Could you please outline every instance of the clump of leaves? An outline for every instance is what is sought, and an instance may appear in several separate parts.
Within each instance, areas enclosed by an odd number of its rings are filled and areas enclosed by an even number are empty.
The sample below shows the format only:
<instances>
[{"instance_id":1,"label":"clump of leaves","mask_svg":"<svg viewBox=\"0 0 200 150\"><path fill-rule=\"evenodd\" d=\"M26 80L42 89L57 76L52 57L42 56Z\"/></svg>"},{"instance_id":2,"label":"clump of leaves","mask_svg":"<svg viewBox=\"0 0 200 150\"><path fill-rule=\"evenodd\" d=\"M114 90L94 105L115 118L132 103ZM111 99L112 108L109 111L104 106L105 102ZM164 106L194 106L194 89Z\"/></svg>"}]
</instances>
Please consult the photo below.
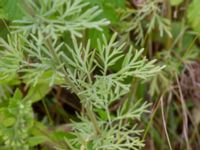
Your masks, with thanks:
<instances>
[{"instance_id":1,"label":"clump of leaves","mask_svg":"<svg viewBox=\"0 0 200 150\"><path fill-rule=\"evenodd\" d=\"M130 10L124 11L121 16L121 21L124 22L123 26L125 27L123 32L128 33L130 33L130 31L133 31L136 44L144 45L144 43L147 37L145 37L158 29L159 36L162 37L164 36L164 32L165 34L166 32L167 36L172 37L170 30L170 20L165 17L163 17L162 10L162 6L160 1L155 0L149 1L151 0L145 0L147 1L143 1L141 5L140 3L140 7L135 10Z\"/></svg>"},{"instance_id":2,"label":"clump of leaves","mask_svg":"<svg viewBox=\"0 0 200 150\"><path fill-rule=\"evenodd\" d=\"M91 47L90 39L86 39L86 43L80 42L86 29L94 28L100 30L110 22L104 18L97 19L102 11L97 7L90 7L89 3L84 2L81 0L56 0L36 1L28 0L25 4L26 13L23 19L13 21L12 31L7 41L2 39L0 41L1 50L0 71L0 77L8 82L16 80L26 85L27 93L24 92L24 98L18 89L12 98L7 100L7 104L0 107L3 118L1 118L3 123L0 128L3 143L11 148L18 149L28 149L28 145L29 137L37 135L51 137L51 134L33 133L29 130L34 127L33 120L36 121L32 114L31 106L34 102L42 99L52 86L56 85L68 89L78 97L84 110L77 117L78 121L75 120L68 124L71 129L66 136L61 139L62 145L56 144L54 140L47 140L58 149L80 149L111 150L116 149L120 150L135 149L141 149L144 145L143 141L141 137L142 130L137 128L136 120L140 120L142 113L148 112L147 109L149 105L145 102L135 101L130 108L127 100L121 105L115 113L109 110L110 106L115 102L119 102L121 98L127 95L130 88L130 84L126 82L128 78L135 78L146 79L158 73L163 67L155 65L155 60L148 61L146 57L142 56L143 49L138 51L131 46L127 49L124 44L118 41L118 37L116 32L109 41L102 33L102 38L97 40L98 45L95 49ZM65 34L69 35L67 43L63 38ZM118 70L113 66L119 64ZM42 140L37 143L46 144ZM42 93L38 94L43 86Z\"/></svg>"},{"instance_id":3,"label":"clump of leaves","mask_svg":"<svg viewBox=\"0 0 200 150\"><path fill-rule=\"evenodd\" d=\"M0 118L1 122L0 129L0 135L2 138L6 147L8 147L12 148L16 150L24 149L28 149L29 147L28 139L29 135L29 131L33 126L33 114L31 106L31 101L27 101L23 99L22 94L19 90L16 90L13 97L9 99L7 99L8 103L8 104L0 108Z\"/></svg>"}]
</instances>

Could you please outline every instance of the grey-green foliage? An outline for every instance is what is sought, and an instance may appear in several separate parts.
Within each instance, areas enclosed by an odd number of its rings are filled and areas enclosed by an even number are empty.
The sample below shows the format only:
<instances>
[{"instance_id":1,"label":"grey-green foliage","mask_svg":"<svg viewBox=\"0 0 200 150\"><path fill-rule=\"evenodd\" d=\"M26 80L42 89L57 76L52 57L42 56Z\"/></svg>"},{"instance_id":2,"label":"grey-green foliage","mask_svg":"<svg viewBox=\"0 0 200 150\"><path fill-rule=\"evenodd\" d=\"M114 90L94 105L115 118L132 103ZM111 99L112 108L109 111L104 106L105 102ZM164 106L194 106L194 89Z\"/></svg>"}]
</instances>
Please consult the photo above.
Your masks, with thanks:
<instances>
[{"instance_id":1,"label":"grey-green foliage","mask_svg":"<svg viewBox=\"0 0 200 150\"><path fill-rule=\"evenodd\" d=\"M82 36L81 32L83 29L90 28L94 28L100 30L101 30L101 26L103 26L109 24L109 21L105 19L96 20L96 18L100 15L101 11L97 6L93 7L88 7L89 3L84 2L81 0L46 0L36 1L28 0L28 3L26 3L27 7L26 9L29 9L25 16L23 20L18 20L13 22L18 23L14 27L17 33L23 31L35 33L39 31L47 36L51 36L51 38L57 38L57 36L62 34L67 31L76 36L80 37Z\"/></svg>"},{"instance_id":2,"label":"grey-green foliage","mask_svg":"<svg viewBox=\"0 0 200 150\"><path fill-rule=\"evenodd\" d=\"M8 80L8 78L10 78L17 75L16 74L16 73L19 69L19 64L23 59L23 55L21 51L21 49L19 49L21 43L20 42L17 37L18 36L13 36L8 38L8 42L2 39L0 39L0 46L6 49L7 50L0 51L1 60L0 63L0 79L3 80Z\"/></svg>"},{"instance_id":3,"label":"grey-green foliage","mask_svg":"<svg viewBox=\"0 0 200 150\"><path fill-rule=\"evenodd\" d=\"M118 110L117 114L113 114L108 110L111 103L119 101L121 97L126 95L129 91L130 83L126 83L127 78L138 78L145 79L154 75L163 68L155 65L155 60L148 61L142 54L143 50L134 50L131 46L126 54L126 46L117 40L117 34L113 35L110 40L106 39L102 34L102 40L98 40L98 46L95 50L90 47L90 40L88 39L86 44L79 42L82 35L82 31L88 28L95 28L100 30L102 26L107 25L109 21L105 19L96 20L101 11L96 7L90 8L88 3L85 3L80 0L51 0L33 1L29 0L26 4L30 11L28 15L22 20L14 21L16 23L13 27L14 31L9 38L8 43L4 40L0 40L2 50L0 54L0 75L2 79L19 76L20 79L29 86L33 87L44 83L48 83L50 87L56 84L67 88L77 95L87 112L87 114L83 114L79 117L81 122L72 122L74 138L65 140L67 145L73 149L87 149L112 150L116 149L121 150L126 150L130 148L136 149L140 149L144 146L143 142L140 138L141 130L137 129L134 120L139 120L142 113L146 112L148 105L146 102L139 105L137 103L127 109L125 102ZM16 99L16 105L9 105L16 110L21 110L21 106L26 109L29 109L29 113L23 111L23 115L16 116L12 114L15 117L24 121L23 117L28 117L31 111L29 105L25 106L20 104L27 102L21 97ZM72 43L63 42L60 37L67 32L69 32ZM24 132L24 136L20 138L18 143L23 143L28 136L28 126ZM12 137L8 135L5 139L5 143L12 143ZM21 128L21 122L12 124L16 129ZM99 109L102 111L105 119L103 119L97 115ZM5 135L13 130L5 130ZM113 68L118 63L119 69ZM18 132L11 133L20 136ZM123 123L126 119L126 124ZM10 100L11 104L13 100Z\"/></svg>"},{"instance_id":4,"label":"grey-green foliage","mask_svg":"<svg viewBox=\"0 0 200 150\"><path fill-rule=\"evenodd\" d=\"M126 10L122 16L120 21L125 22L125 26L126 26L125 32L128 33L133 30L135 34L136 44L140 44L143 43L147 35L151 33L157 28L159 29L158 32L159 32L161 37L163 37L165 32L169 37L172 37L170 29L170 23L169 19L163 17L162 14L161 9L159 5L159 0L147 0L144 5L143 5L139 8L136 10L128 10L129 13L128 14ZM128 22L125 21L128 19Z\"/></svg>"},{"instance_id":5,"label":"grey-green foliage","mask_svg":"<svg viewBox=\"0 0 200 150\"><path fill-rule=\"evenodd\" d=\"M181 75L182 72L183 74L184 69L183 69L186 64L190 64L194 62L194 60L197 60L199 56L199 52L198 49L194 43L195 39L193 36L198 36L198 34L191 32L187 31L188 27L182 28L180 28L181 24L179 23L173 23L173 29L172 34L173 32L173 37L176 37L174 41L173 42L172 46L169 51L165 51L157 52L157 56L156 54L157 59L162 60L162 63L166 65L165 69L164 69L154 76L155 77L150 78L150 82L151 82L150 86L149 91L152 96L160 93L163 91L169 91L173 90L173 86L175 79L176 75ZM180 47L178 44L178 42L183 44Z\"/></svg>"},{"instance_id":6,"label":"grey-green foliage","mask_svg":"<svg viewBox=\"0 0 200 150\"><path fill-rule=\"evenodd\" d=\"M88 45L85 51L84 48L82 52L72 53L71 52L72 58L65 56L66 60L68 60L67 64L73 63L73 69L67 69L68 74L70 74L70 78L76 85L80 89L78 94L87 97L83 100L86 102L92 102L92 105L99 108L107 108L110 103L120 98L121 96L126 94L129 90L129 84L125 84L124 81L127 77L133 76L145 79L146 78L153 75L161 69L160 67L155 67L154 64L155 60L147 62L147 58L141 58L142 50L138 51L136 49L135 53L132 53L133 50L131 46L127 54L124 54L123 51L124 44L120 45L116 40L116 34L112 36L112 38L108 43L105 37L103 38L104 43L99 42L97 51L91 50ZM119 70L109 74L109 69L121 59L123 59L121 67ZM81 46L77 46L75 41L74 51L81 50ZM98 68L100 72L99 74L94 74L92 71L97 68ZM94 56L96 51L96 58ZM84 55L86 57L80 57ZM90 78L93 77L93 80ZM90 53L92 56L91 58Z\"/></svg>"},{"instance_id":7,"label":"grey-green foliage","mask_svg":"<svg viewBox=\"0 0 200 150\"><path fill-rule=\"evenodd\" d=\"M137 128L137 124L131 124L130 122L126 122L126 124L123 123L123 120L129 119L136 120L140 120L142 112L143 113L148 111L145 111L149 105L146 103L140 104L140 102L137 102L137 103L133 105L131 109L129 111L124 113L124 112L125 107L118 109L117 116L112 118L111 120L99 120L99 124L101 132L101 134L96 136L95 131L90 121L86 117L82 116L80 118L82 122L78 123L72 123L72 127L74 131L74 133L73 133L77 138L70 140L69 140L65 142L74 148L71 149L75 149L75 147L80 147L84 149L107 150L114 150L141 149L144 145L143 141L141 140L139 136L141 136L143 131L144 130L138 129Z\"/></svg>"},{"instance_id":8,"label":"grey-green foliage","mask_svg":"<svg viewBox=\"0 0 200 150\"><path fill-rule=\"evenodd\" d=\"M19 72L25 74L21 77L29 84L33 86L38 84L42 74L49 70L53 74L49 74L46 79L51 85L55 84L55 74L58 74L62 86L65 86L70 89L79 96L83 106L89 105L96 109L101 109L106 112L107 118L109 119L109 123L105 122L102 125L102 120L98 118L98 123L100 127L101 135L99 139L99 136L95 137L96 141L93 138L92 149L106 149L106 147L110 149L116 148L122 150L132 147L139 148L143 146L142 142L137 135L142 131L135 129L135 125L131 130L128 128L129 122L125 126L119 122L125 119L140 119L142 112L145 112L148 105L145 102L142 106L138 105L124 114L119 112L113 119L113 115L109 113L108 108L110 104L129 92L129 85L124 82L127 77L137 77L145 79L160 71L161 67L154 66L155 60L149 61L144 57L142 57L142 50L133 52L131 46L127 54L124 54L123 49L123 45L120 45L116 40L117 35L115 34L108 43L104 36L104 43L99 43L97 50L90 49L89 41L85 48L82 44L78 44L76 39L73 36L73 47L69 47L66 43L56 45L57 42L54 42L50 45L53 47L54 53L46 46L41 42L46 38L37 36L37 38L32 35L32 39L26 40L19 35L20 39L26 44L22 48L24 54L28 58L21 60ZM75 128L77 139L73 140L72 143L79 141L78 145L83 147L82 144L87 141L81 142L79 134L91 136L91 134L95 134L95 129L90 127L92 123L87 117L88 121L82 120L83 126L82 124L81 129L76 127L80 123L74 123L73 126ZM111 68L118 60L122 59L121 68L117 71L109 73L112 68ZM119 136L119 141L117 141L113 135ZM94 69L99 69L99 73L94 73ZM61 48L66 49L68 53L61 50ZM108 137L114 138L112 140ZM83 139L87 139L84 136Z\"/></svg>"}]
</instances>

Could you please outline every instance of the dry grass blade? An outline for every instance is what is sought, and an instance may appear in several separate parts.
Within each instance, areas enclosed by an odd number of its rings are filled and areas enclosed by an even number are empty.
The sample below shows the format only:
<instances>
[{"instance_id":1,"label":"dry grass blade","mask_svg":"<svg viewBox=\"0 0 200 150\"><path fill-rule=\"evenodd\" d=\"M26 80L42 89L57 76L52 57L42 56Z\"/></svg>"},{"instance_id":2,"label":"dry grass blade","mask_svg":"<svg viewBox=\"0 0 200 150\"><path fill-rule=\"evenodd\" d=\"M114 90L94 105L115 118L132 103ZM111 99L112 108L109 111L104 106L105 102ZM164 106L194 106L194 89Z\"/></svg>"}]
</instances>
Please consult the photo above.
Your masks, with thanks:
<instances>
[{"instance_id":1,"label":"dry grass blade","mask_svg":"<svg viewBox=\"0 0 200 150\"><path fill-rule=\"evenodd\" d=\"M183 118L184 116L183 121L183 132L187 147L187 150L191 150L191 147L189 143L188 132L188 120L187 113L187 109L183 95L179 80L178 79L177 75L175 75L176 77L176 79L178 86L180 96L181 106L182 104L182 108Z\"/></svg>"},{"instance_id":2,"label":"dry grass blade","mask_svg":"<svg viewBox=\"0 0 200 150\"><path fill-rule=\"evenodd\" d=\"M171 144L169 136L167 129L167 127L164 113L164 108L163 99L163 95L161 98L161 111L162 115L163 125L165 133L168 143L170 150L173 150Z\"/></svg>"}]
</instances>

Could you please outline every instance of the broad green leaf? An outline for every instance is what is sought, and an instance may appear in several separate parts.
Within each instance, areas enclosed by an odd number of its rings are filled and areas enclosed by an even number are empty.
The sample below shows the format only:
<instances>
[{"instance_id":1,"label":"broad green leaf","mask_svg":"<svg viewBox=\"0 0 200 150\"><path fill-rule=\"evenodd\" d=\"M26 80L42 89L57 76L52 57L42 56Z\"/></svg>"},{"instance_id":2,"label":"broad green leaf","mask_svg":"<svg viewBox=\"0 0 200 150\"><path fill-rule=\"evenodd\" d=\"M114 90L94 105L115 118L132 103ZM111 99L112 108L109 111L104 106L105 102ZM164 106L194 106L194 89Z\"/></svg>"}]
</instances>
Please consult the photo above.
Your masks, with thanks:
<instances>
[{"instance_id":1,"label":"broad green leaf","mask_svg":"<svg viewBox=\"0 0 200 150\"><path fill-rule=\"evenodd\" d=\"M0 8L0 18L5 19L6 19L6 15L2 8Z\"/></svg>"},{"instance_id":2,"label":"broad green leaf","mask_svg":"<svg viewBox=\"0 0 200 150\"><path fill-rule=\"evenodd\" d=\"M181 4L183 1L184 0L170 0L171 5L174 6Z\"/></svg>"},{"instance_id":3,"label":"broad green leaf","mask_svg":"<svg viewBox=\"0 0 200 150\"><path fill-rule=\"evenodd\" d=\"M11 75L5 78L4 77L3 73L0 73L0 84L3 85L17 85L21 82L20 81L17 74L9 74Z\"/></svg>"},{"instance_id":4,"label":"broad green leaf","mask_svg":"<svg viewBox=\"0 0 200 150\"><path fill-rule=\"evenodd\" d=\"M34 120L33 125L34 123L34 128L31 128L30 133L35 136L42 136L44 132L48 132L48 127L43 124L43 123L36 120Z\"/></svg>"},{"instance_id":5,"label":"broad green leaf","mask_svg":"<svg viewBox=\"0 0 200 150\"><path fill-rule=\"evenodd\" d=\"M108 120L108 117L105 111L100 109L96 109L96 111L102 120Z\"/></svg>"},{"instance_id":6,"label":"broad green leaf","mask_svg":"<svg viewBox=\"0 0 200 150\"><path fill-rule=\"evenodd\" d=\"M200 10L199 12L200 4L200 0L193 0L189 6L187 13L187 17L189 22L191 26L196 32L200 33L200 16L199 18L200 14Z\"/></svg>"},{"instance_id":7,"label":"broad green leaf","mask_svg":"<svg viewBox=\"0 0 200 150\"><path fill-rule=\"evenodd\" d=\"M25 76L24 74L24 82L27 84L34 86L38 84L48 84L50 86L57 84L59 85L64 83L64 77L63 79L60 75L56 74L55 73L53 70L46 70L48 71L44 71L37 79L37 81L38 82L34 82L36 79L34 80L32 80L35 77L33 76L29 73L28 72ZM31 83L30 80L31 80L33 81Z\"/></svg>"},{"instance_id":8,"label":"broad green leaf","mask_svg":"<svg viewBox=\"0 0 200 150\"><path fill-rule=\"evenodd\" d=\"M10 118L6 118L2 123L5 127L13 126L14 123L15 125L16 119L13 117L8 117Z\"/></svg>"},{"instance_id":9,"label":"broad green leaf","mask_svg":"<svg viewBox=\"0 0 200 150\"><path fill-rule=\"evenodd\" d=\"M45 136L41 136L43 135L39 136L30 137L28 141L30 147L31 146L36 146L42 143L49 141L47 137Z\"/></svg>"},{"instance_id":10,"label":"broad green leaf","mask_svg":"<svg viewBox=\"0 0 200 150\"><path fill-rule=\"evenodd\" d=\"M1 0L0 3L1 10L0 13L0 19L2 16L2 18L10 20L14 20L22 18L24 16L22 10L23 7L22 6L21 0Z\"/></svg>"},{"instance_id":11,"label":"broad green leaf","mask_svg":"<svg viewBox=\"0 0 200 150\"><path fill-rule=\"evenodd\" d=\"M0 149L3 150L13 150L11 147L1 146L0 145Z\"/></svg>"},{"instance_id":12,"label":"broad green leaf","mask_svg":"<svg viewBox=\"0 0 200 150\"><path fill-rule=\"evenodd\" d=\"M55 132L52 132L51 136L52 134L52 138L54 138L56 140L63 140L65 138L69 139L73 139L76 137L74 135L69 132L57 131L53 131Z\"/></svg>"},{"instance_id":13,"label":"broad green leaf","mask_svg":"<svg viewBox=\"0 0 200 150\"><path fill-rule=\"evenodd\" d=\"M118 7L125 7L125 0L107 0L110 1L111 4L113 4Z\"/></svg>"},{"instance_id":14,"label":"broad green leaf","mask_svg":"<svg viewBox=\"0 0 200 150\"><path fill-rule=\"evenodd\" d=\"M95 39L98 39L102 41L102 32L106 37L107 38L109 39L110 38L110 34L108 28L104 27L103 30L104 31L100 31L95 29L90 29L88 32L88 39L92 40L91 41L91 48L96 48L97 46L97 40Z\"/></svg>"},{"instance_id":15,"label":"broad green leaf","mask_svg":"<svg viewBox=\"0 0 200 150\"><path fill-rule=\"evenodd\" d=\"M35 86L30 87L30 88L27 95L26 95L25 99L28 99L32 101L33 103L38 101L45 97L45 95L49 92L51 88L50 89L49 85L44 83L45 84L38 84Z\"/></svg>"},{"instance_id":16,"label":"broad green leaf","mask_svg":"<svg viewBox=\"0 0 200 150\"><path fill-rule=\"evenodd\" d=\"M124 8L125 6L125 0L84 0L86 1L93 5L98 5L103 11L101 16L102 18L106 18L113 23L118 23L116 22L120 20L119 19L117 12L117 8Z\"/></svg>"},{"instance_id":17,"label":"broad green leaf","mask_svg":"<svg viewBox=\"0 0 200 150\"><path fill-rule=\"evenodd\" d=\"M113 5L109 5L108 3L108 5L104 4L103 7L103 14L102 14L104 19L105 18L106 18L113 23L117 23L115 22L119 21L119 18L117 14L116 9Z\"/></svg>"},{"instance_id":18,"label":"broad green leaf","mask_svg":"<svg viewBox=\"0 0 200 150\"><path fill-rule=\"evenodd\" d=\"M23 96L20 90L18 89L17 89L14 94L13 99L16 99L16 101L19 100L21 100Z\"/></svg>"}]
</instances>

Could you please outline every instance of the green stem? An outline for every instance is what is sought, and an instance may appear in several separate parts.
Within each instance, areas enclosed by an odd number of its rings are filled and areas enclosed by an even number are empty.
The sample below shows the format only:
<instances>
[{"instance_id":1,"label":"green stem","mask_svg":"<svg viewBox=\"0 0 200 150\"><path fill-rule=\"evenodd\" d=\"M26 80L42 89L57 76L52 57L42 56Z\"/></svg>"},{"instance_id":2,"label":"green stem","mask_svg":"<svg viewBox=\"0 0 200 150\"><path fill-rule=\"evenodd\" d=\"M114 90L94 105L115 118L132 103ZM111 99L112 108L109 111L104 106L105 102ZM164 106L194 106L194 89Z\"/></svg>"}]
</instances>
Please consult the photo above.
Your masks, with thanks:
<instances>
[{"instance_id":1,"label":"green stem","mask_svg":"<svg viewBox=\"0 0 200 150\"><path fill-rule=\"evenodd\" d=\"M48 118L52 125L53 125L53 121L48 110L48 108L44 100L42 98L42 102L48 117Z\"/></svg>"},{"instance_id":2,"label":"green stem","mask_svg":"<svg viewBox=\"0 0 200 150\"><path fill-rule=\"evenodd\" d=\"M164 95L164 93L163 93L160 98L158 102L155 107L155 108L152 113L151 117L146 129L145 129L142 140L145 141L145 139L147 135L147 133L148 133L151 126L153 122L153 120L158 109L160 105L161 100Z\"/></svg>"},{"instance_id":3,"label":"green stem","mask_svg":"<svg viewBox=\"0 0 200 150\"><path fill-rule=\"evenodd\" d=\"M96 133L98 136L101 132L101 131L98 124L97 120L93 111L91 111L91 107L88 105L85 106L87 114L90 119L91 120L96 131Z\"/></svg>"},{"instance_id":4,"label":"green stem","mask_svg":"<svg viewBox=\"0 0 200 150\"><path fill-rule=\"evenodd\" d=\"M170 2L170 0L164 0L164 4L166 11L166 17L171 23L172 16L172 12ZM171 37L167 37L166 44L166 49L169 50L171 46L172 41Z\"/></svg>"},{"instance_id":5,"label":"green stem","mask_svg":"<svg viewBox=\"0 0 200 150\"><path fill-rule=\"evenodd\" d=\"M108 106L106 109L106 111L108 118L110 125L111 123L111 118Z\"/></svg>"},{"instance_id":6,"label":"green stem","mask_svg":"<svg viewBox=\"0 0 200 150\"><path fill-rule=\"evenodd\" d=\"M100 134L100 130L97 120L95 116L95 114L92 110L91 112L91 107L88 105L86 105L85 108L88 116L92 122L97 134ZM57 65L61 65L62 64L60 59L58 57L55 51L54 50L53 46L52 48L51 40L49 37L46 42L46 45L52 55L54 60L55 60ZM70 79L67 75L67 73L64 67L63 68L62 66L60 71L65 75L65 80L67 84L71 86L72 91L77 94L78 92L79 94L79 90ZM29 11L27 12L31 15L34 16L33 10L27 3L23 3L25 4L25 8L28 8ZM79 99L82 100L86 99L85 97L81 96L79 96Z\"/></svg>"},{"instance_id":7,"label":"green stem","mask_svg":"<svg viewBox=\"0 0 200 150\"><path fill-rule=\"evenodd\" d=\"M100 130L97 119L96 118L94 112L91 111L91 109L90 105L86 105L85 107L87 114L89 118L92 122L97 134L100 134L101 133ZM65 81L72 87L72 91L77 94L77 93L81 93L79 91L79 89L77 89L77 88L67 75L67 73L65 69L65 67L64 69L62 66L61 71L65 76ZM60 59L57 56L57 55L54 50L51 44L51 43L50 39L47 39L47 43L46 43L48 48L52 54L54 59L55 59L57 65L60 65L61 63ZM78 96L80 100L82 100L87 99L83 96L80 95Z\"/></svg>"}]
</instances>

